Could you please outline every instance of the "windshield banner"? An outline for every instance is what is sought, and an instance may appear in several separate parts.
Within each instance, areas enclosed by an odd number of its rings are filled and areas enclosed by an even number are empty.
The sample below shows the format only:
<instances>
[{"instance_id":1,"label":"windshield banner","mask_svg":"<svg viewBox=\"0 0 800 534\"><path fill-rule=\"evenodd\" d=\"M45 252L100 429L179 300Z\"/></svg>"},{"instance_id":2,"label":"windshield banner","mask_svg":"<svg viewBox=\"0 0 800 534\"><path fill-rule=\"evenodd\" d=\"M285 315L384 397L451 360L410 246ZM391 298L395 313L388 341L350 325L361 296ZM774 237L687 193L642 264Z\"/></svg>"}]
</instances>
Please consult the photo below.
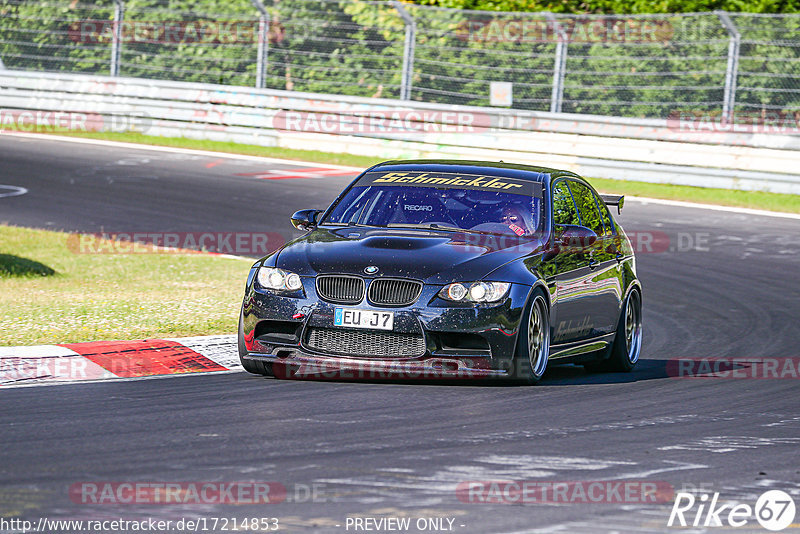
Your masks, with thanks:
<instances>
[{"instance_id":1,"label":"windshield banner","mask_svg":"<svg viewBox=\"0 0 800 534\"><path fill-rule=\"evenodd\" d=\"M458 173L406 171L376 171L367 173L359 180L356 186L401 186L428 187L442 189L459 189L502 192L520 195L542 197L542 186L541 182L523 179Z\"/></svg>"}]
</instances>

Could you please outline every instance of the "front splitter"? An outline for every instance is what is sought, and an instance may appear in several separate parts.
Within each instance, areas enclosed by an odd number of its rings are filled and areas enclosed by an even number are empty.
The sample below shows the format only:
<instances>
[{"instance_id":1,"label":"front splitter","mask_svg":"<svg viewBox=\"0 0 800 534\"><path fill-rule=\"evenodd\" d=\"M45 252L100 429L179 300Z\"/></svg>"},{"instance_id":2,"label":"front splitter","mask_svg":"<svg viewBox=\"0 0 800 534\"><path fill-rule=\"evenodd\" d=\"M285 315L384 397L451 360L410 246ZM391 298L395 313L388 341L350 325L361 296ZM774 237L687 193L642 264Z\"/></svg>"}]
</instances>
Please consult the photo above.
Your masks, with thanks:
<instances>
[{"instance_id":1,"label":"front splitter","mask_svg":"<svg viewBox=\"0 0 800 534\"><path fill-rule=\"evenodd\" d=\"M245 358L272 364L272 373L279 378L341 380L474 380L509 377L509 371L489 368L489 358L428 356L424 358L411 360L358 358L333 356L324 356L306 353L295 349L289 354L280 355L255 353L249 353Z\"/></svg>"}]
</instances>

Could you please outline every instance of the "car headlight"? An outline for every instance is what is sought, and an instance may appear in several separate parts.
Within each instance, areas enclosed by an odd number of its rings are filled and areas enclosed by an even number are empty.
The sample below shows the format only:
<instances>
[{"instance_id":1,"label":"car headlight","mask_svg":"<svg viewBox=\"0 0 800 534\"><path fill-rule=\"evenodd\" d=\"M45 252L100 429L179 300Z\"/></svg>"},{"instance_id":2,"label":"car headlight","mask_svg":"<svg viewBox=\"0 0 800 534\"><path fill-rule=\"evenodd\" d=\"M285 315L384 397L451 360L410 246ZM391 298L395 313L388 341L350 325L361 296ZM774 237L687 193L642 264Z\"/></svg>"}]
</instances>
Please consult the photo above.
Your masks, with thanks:
<instances>
[{"instance_id":1,"label":"car headlight","mask_svg":"<svg viewBox=\"0 0 800 534\"><path fill-rule=\"evenodd\" d=\"M257 279L260 285L265 288L280 291L296 291L302 289L302 282L300 276L295 273L276 268L266 267L261 267L258 272Z\"/></svg>"},{"instance_id":2,"label":"car headlight","mask_svg":"<svg viewBox=\"0 0 800 534\"><path fill-rule=\"evenodd\" d=\"M458 302L495 302L500 300L507 294L511 284L502 282L486 282L482 281L471 283L453 283L446 286L439 292L439 296L446 300Z\"/></svg>"}]
</instances>

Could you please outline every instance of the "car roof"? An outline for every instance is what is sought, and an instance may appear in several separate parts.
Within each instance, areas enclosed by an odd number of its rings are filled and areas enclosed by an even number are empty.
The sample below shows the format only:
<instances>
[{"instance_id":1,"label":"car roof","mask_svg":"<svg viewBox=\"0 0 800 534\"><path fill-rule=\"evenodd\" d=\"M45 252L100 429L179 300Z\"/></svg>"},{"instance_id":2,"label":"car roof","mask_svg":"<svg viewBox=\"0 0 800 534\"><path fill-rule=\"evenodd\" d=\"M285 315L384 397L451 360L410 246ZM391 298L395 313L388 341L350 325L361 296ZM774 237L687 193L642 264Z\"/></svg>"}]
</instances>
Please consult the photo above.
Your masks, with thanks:
<instances>
[{"instance_id":1,"label":"car roof","mask_svg":"<svg viewBox=\"0 0 800 534\"><path fill-rule=\"evenodd\" d=\"M369 170L373 171L377 170L406 171L441 172L479 174L484 175L526 179L536 181L543 181L545 176L557 177L562 176L580 177L572 172L545 167L527 165L501 162L481 161L447 160L426 159L424 160L394 160L380 163Z\"/></svg>"}]
</instances>

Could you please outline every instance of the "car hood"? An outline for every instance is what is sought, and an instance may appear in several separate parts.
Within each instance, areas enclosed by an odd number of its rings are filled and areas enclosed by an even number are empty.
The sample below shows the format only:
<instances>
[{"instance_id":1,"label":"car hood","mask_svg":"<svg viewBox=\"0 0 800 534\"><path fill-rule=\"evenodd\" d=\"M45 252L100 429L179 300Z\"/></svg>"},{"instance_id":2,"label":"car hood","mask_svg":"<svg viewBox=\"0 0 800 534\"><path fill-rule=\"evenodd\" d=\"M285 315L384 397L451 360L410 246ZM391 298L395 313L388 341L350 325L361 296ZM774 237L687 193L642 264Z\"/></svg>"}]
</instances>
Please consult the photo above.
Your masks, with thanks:
<instances>
[{"instance_id":1,"label":"car hood","mask_svg":"<svg viewBox=\"0 0 800 534\"><path fill-rule=\"evenodd\" d=\"M367 266L378 267L377 276L396 276L423 280L432 284L445 284L456 280L469 281L481 279L505 263L535 252L539 249L539 241L531 238L523 240L495 235L394 228L345 227L341 228L319 228L285 246L277 257L276 266L306 276L314 276L319 274L340 273L363 275Z\"/></svg>"}]
</instances>

